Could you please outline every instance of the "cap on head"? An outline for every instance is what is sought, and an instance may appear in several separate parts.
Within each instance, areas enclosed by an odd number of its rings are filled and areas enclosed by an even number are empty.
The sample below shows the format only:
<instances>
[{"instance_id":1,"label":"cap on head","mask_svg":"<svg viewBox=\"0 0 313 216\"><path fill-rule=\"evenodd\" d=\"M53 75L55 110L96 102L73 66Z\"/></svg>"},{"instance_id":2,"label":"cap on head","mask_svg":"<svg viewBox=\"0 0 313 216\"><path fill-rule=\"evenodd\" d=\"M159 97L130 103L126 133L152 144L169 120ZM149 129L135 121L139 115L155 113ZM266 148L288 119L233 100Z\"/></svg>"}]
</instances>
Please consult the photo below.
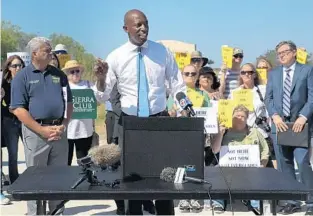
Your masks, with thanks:
<instances>
[{"instance_id":1,"label":"cap on head","mask_svg":"<svg viewBox=\"0 0 313 216\"><path fill-rule=\"evenodd\" d=\"M242 54L243 55L244 54L242 49L238 48L234 48L233 53L233 55Z\"/></svg>"},{"instance_id":2,"label":"cap on head","mask_svg":"<svg viewBox=\"0 0 313 216\"><path fill-rule=\"evenodd\" d=\"M198 58L204 59L203 60L203 65L201 66L205 66L208 62L208 58L204 57L203 58L202 52L198 51L193 51L191 54L191 59Z\"/></svg>"},{"instance_id":3,"label":"cap on head","mask_svg":"<svg viewBox=\"0 0 313 216\"><path fill-rule=\"evenodd\" d=\"M67 49L65 45L61 44L58 44L54 47L56 48L52 51L56 52L59 51L63 51L67 52Z\"/></svg>"}]
</instances>

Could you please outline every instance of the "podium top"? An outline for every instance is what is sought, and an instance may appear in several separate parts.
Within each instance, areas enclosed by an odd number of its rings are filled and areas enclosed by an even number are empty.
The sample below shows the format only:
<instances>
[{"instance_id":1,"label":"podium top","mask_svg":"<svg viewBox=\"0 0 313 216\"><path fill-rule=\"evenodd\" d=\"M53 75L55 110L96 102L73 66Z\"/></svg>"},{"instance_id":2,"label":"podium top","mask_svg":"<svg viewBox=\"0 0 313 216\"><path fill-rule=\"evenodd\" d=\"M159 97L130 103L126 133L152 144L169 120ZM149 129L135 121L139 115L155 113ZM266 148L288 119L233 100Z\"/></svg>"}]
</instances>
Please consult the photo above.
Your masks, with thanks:
<instances>
[{"instance_id":1,"label":"podium top","mask_svg":"<svg viewBox=\"0 0 313 216\"><path fill-rule=\"evenodd\" d=\"M200 118L180 117L181 118L173 117L147 117L127 116L123 116L123 122L122 120L124 130L135 130L158 131L203 131L204 129L204 118Z\"/></svg>"}]
</instances>

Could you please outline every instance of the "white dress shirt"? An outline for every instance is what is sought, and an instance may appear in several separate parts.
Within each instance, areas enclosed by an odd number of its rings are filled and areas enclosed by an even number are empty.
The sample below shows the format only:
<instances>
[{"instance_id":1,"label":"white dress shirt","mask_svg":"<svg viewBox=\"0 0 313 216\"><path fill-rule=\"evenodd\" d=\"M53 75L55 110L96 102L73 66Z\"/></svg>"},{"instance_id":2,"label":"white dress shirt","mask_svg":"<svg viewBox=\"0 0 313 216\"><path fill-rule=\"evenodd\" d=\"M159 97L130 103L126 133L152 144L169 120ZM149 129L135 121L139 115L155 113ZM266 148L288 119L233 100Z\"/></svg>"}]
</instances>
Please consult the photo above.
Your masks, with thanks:
<instances>
[{"instance_id":1,"label":"white dress shirt","mask_svg":"<svg viewBox=\"0 0 313 216\"><path fill-rule=\"evenodd\" d=\"M295 73L296 62L288 68L287 67L283 67L283 81L285 81L286 75L286 70L291 69L290 73L289 71L291 83L293 81L294 71Z\"/></svg>"},{"instance_id":2,"label":"white dress shirt","mask_svg":"<svg viewBox=\"0 0 313 216\"><path fill-rule=\"evenodd\" d=\"M70 139L77 139L86 138L92 136L94 129L93 125L94 125L93 119L70 119L67 129L67 138ZM92 89L96 98L98 102L102 102L104 101L103 97L104 93L97 90L97 87L92 82L84 80L83 80L76 84L70 83L69 82L70 88L71 89Z\"/></svg>"},{"instance_id":3,"label":"white dress shirt","mask_svg":"<svg viewBox=\"0 0 313 216\"><path fill-rule=\"evenodd\" d=\"M261 99L257 91L259 87L259 89L264 101L266 86L264 85L258 85L258 87L255 86L252 90L253 92L253 104L254 110L249 112L249 115L247 121L247 125L250 125L248 126L253 127L258 128L258 129L266 139L268 136L268 135L265 130L264 130L257 125L255 123L257 117L264 117L268 118L268 114L264 103ZM234 97L232 96L234 91L237 91L242 89L242 87L237 87L239 88L234 89L230 95L230 98Z\"/></svg>"},{"instance_id":4,"label":"white dress shirt","mask_svg":"<svg viewBox=\"0 0 313 216\"><path fill-rule=\"evenodd\" d=\"M161 44L147 40L141 47L141 52L143 56L146 72L149 90L148 96L150 112L150 116L166 110L166 91L167 87L174 98L178 92L184 92L186 95L186 87L181 74L179 71L177 64L171 52ZM137 116L137 102L138 98L137 75L137 58L138 54L137 50L137 46L128 41L128 42L121 46L108 55L106 61L109 67L106 79L106 85L104 93L105 99L108 100L111 92L116 82L118 90L121 95L120 102L121 100L121 108L123 112L129 115ZM168 87L165 86L166 81L168 81Z\"/></svg>"}]
</instances>

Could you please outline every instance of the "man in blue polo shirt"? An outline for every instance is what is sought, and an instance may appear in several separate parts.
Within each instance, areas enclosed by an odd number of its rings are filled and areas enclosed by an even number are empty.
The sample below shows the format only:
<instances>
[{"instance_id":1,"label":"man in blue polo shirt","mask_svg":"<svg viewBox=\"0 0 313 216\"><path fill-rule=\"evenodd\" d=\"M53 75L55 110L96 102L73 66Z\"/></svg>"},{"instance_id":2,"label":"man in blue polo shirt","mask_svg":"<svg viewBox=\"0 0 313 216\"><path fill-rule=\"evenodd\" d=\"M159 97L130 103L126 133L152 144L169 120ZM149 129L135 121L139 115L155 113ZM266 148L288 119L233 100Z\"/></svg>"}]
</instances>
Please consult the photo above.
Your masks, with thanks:
<instances>
[{"instance_id":1,"label":"man in blue polo shirt","mask_svg":"<svg viewBox=\"0 0 313 216\"><path fill-rule=\"evenodd\" d=\"M68 155L68 144L66 134L66 127L71 116L73 108L71 91L69 87L66 75L58 69L52 66L48 65L52 57L51 44L48 39L41 37L35 37L28 43L27 47L31 56L31 64L21 70L12 81L11 100L10 108L12 111L22 123L22 130L25 152L26 166L44 166L67 165ZM28 201L28 215L36 215L36 201ZM49 210L52 212L61 201L49 201Z\"/></svg>"}]
</instances>

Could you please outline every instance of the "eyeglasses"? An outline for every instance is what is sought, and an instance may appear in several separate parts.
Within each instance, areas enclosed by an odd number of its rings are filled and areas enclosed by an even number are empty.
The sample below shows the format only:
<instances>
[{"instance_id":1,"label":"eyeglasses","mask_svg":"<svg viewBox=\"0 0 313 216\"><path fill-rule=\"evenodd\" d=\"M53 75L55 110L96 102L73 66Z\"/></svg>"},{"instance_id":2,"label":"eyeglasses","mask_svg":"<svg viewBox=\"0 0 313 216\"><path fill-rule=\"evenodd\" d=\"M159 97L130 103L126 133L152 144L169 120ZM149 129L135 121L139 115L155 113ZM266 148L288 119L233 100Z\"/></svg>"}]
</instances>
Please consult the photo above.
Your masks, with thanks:
<instances>
[{"instance_id":1,"label":"eyeglasses","mask_svg":"<svg viewBox=\"0 0 313 216\"><path fill-rule=\"evenodd\" d=\"M257 69L268 69L268 66L264 66L262 67L257 67Z\"/></svg>"},{"instance_id":2,"label":"eyeglasses","mask_svg":"<svg viewBox=\"0 0 313 216\"><path fill-rule=\"evenodd\" d=\"M20 68L24 65L20 64L14 64L9 66L13 68L18 68L19 67Z\"/></svg>"},{"instance_id":3,"label":"eyeglasses","mask_svg":"<svg viewBox=\"0 0 313 216\"><path fill-rule=\"evenodd\" d=\"M207 79L212 80L214 78L212 76L208 75L201 75L200 78L203 79Z\"/></svg>"},{"instance_id":4,"label":"eyeglasses","mask_svg":"<svg viewBox=\"0 0 313 216\"><path fill-rule=\"evenodd\" d=\"M72 70L68 72L73 75L74 74L79 74L80 72L80 70Z\"/></svg>"},{"instance_id":5,"label":"eyeglasses","mask_svg":"<svg viewBox=\"0 0 313 216\"><path fill-rule=\"evenodd\" d=\"M244 56L241 54L237 54L232 57L237 58L241 58L241 60Z\"/></svg>"},{"instance_id":6,"label":"eyeglasses","mask_svg":"<svg viewBox=\"0 0 313 216\"><path fill-rule=\"evenodd\" d=\"M191 62L196 63L197 62L201 62L202 58L193 58L192 57Z\"/></svg>"},{"instance_id":7,"label":"eyeglasses","mask_svg":"<svg viewBox=\"0 0 313 216\"><path fill-rule=\"evenodd\" d=\"M250 75L254 74L254 71L241 71L241 73L240 71L241 75Z\"/></svg>"},{"instance_id":8,"label":"eyeglasses","mask_svg":"<svg viewBox=\"0 0 313 216\"><path fill-rule=\"evenodd\" d=\"M185 76L189 76L193 77L197 75L197 72L185 72L183 73Z\"/></svg>"},{"instance_id":9,"label":"eyeglasses","mask_svg":"<svg viewBox=\"0 0 313 216\"><path fill-rule=\"evenodd\" d=\"M277 56L281 57L289 54L292 50L290 49L286 50L280 52L277 52Z\"/></svg>"},{"instance_id":10,"label":"eyeglasses","mask_svg":"<svg viewBox=\"0 0 313 216\"><path fill-rule=\"evenodd\" d=\"M63 50L58 50L53 52L58 55L59 54L67 54L67 51Z\"/></svg>"}]
</instances>

